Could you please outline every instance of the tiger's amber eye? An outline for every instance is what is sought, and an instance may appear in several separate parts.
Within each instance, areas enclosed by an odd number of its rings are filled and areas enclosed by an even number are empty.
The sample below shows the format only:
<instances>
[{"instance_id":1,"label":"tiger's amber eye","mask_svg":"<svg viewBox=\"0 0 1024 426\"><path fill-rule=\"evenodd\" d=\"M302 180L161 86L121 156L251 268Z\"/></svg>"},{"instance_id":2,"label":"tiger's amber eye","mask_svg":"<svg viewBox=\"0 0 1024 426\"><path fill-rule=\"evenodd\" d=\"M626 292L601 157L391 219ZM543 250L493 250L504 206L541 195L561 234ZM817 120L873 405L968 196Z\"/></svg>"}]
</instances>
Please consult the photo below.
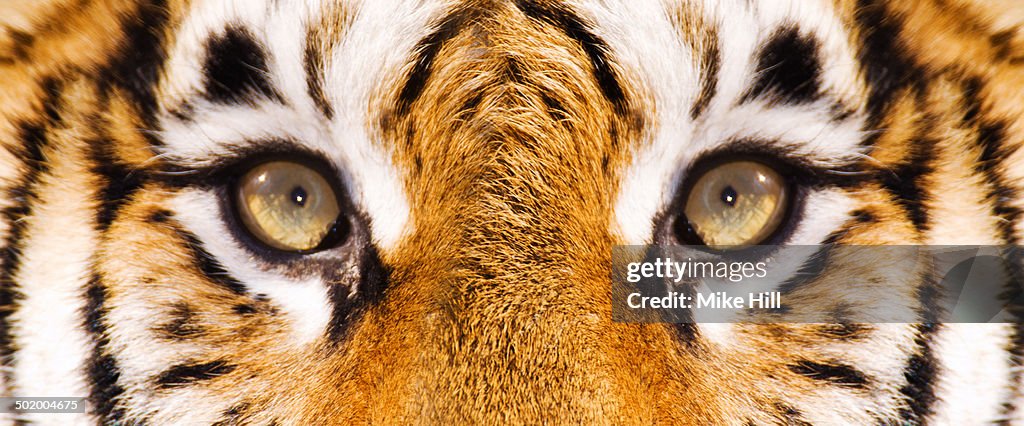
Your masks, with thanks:
<instances>
[{"instance_id":1,"label":"tiger's amber eye","mask_svg":"<svg viewBox=\"0 0 1024 426\"><path fill-rule=\"evenodd\" d=\"M317 248L333 232L341 211L337 197L331 184L319 172L300 164L287 161L274 161L261 164L246 172L237 183L236 191L238 215L250 233L262 242L274 248L287 251L305 251Z\"/></svg>"},{"instance_id":2,"label":"tiger's amber eye","mask_svg":"<svg viewBox=\"0 0 1024 426\"><path fill-rule=\"evenodd\" d=\"M697 235L704 244L714 249L726 249L763 243L779 228L785 215L790 194L784 178L769 166L753 161L735 161L722 164L702 174L691 188L683 210L691 231Z\"/></svg>"}]
</instances>

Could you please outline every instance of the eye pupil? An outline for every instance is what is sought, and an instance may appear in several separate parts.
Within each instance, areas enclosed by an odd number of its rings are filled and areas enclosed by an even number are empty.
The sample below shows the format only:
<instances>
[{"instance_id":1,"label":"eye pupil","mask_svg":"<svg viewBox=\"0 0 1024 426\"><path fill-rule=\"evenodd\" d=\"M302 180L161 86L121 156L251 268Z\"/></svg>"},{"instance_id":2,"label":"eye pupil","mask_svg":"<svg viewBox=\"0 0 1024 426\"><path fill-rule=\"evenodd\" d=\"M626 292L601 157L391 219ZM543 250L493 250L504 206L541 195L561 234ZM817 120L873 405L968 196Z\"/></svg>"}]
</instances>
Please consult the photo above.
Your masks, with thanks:
<instances>
[{"instance_id":1,"label":"eye pupil","mask_svg":"<svg viewBox=\"0 0 1024 426\"><path fill-rule=\"evenodd\" d=\"M738 199L738 194L736 190L731 186L727 186L721 191L720 199L726 204L731 207L735 207Z\"/></svg>"},{"instance_id":2,"label":"eye pupil","mask_svg":"<svg viewBox=\"0 0 1024 426\"><path fill-rule=\"evenodd\" d=\"M299 186L297 186L291 190L290 198L292 201L294 203L300 207L304 207L307 201L308 197L306 190Z\"/></svg>"}]
</instances>

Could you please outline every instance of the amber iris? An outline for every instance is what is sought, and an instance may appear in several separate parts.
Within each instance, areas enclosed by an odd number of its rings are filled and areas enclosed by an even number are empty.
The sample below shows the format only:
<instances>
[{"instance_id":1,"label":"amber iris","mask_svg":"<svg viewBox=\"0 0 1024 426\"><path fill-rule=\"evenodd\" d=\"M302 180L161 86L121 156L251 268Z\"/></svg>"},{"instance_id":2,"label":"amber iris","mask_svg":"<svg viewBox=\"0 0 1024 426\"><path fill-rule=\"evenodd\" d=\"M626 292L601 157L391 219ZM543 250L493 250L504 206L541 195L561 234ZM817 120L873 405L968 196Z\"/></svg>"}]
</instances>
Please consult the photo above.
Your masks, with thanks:
<instances>
[{"instance_id":1,"label":"amber iris","mask_svg":"<svg viewBox=\"0 0 1024 426\"><path fill-rule=\"evenodd\" d=\"M690 229L706 245L714 249L729 249L763 243L773 235L782 223L790 195L785 179L771 167L755 161L734 161L718 165L700 175L692 186L685 201L684 214Z\"/></svg>"},{"instance_id":2,"label":"amber iris","mask_svg":"<svg viewBox=\"0 0 1024 426\"><path fill-rule=\"evenodd\" d=\"M300 252L316 249L332 231L341 212L337 195L331 184L317 171L301 164L288 161L272 161L255 166L242 175L235 187L238 215L250 233L265 244L279 250Z\"/></svg>"}]
</instances>

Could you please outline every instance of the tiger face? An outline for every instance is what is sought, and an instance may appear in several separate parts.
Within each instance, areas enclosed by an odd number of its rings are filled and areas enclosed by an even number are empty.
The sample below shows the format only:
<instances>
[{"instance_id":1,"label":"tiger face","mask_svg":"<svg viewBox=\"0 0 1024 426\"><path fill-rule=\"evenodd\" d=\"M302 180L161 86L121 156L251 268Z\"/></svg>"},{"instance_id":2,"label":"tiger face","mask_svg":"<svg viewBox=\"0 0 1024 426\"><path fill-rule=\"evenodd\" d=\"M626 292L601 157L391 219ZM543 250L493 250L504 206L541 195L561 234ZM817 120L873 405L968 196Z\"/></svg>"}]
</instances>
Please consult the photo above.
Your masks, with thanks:
<instances>
[{"instance_id":1,"label":"tiger face","mask_svg":"<svg viewBox=\"0 0 1024 426\"><path fill-rule=\"evenodd\" d=\"M612 246L653 244L728 245L1016 245L1020 237L1024 81L1020 6L1010 1L539 1L362 1L107 1L0 6L4 30L0 53L0 196L2 245L0 338L4 396L84 396L85 414L9 414L8 421L98 424L305 424L400 423L949 424L1019 420L1023 336L1018 324L849 323L624 324L611 320ZM884 259L831 259L814 279L837 286L870 279ZM926 271L912 280L884 285L914 295L929 288ZM757 176L758 185L714 187L719 176ZM740 199L750 214L722 215L714 206ZM713 201L699 204L692 189L707 184ZM825 300L826 309L856 311L863 306ZM1007 272L1020 278L1019 257L1008 255Z\"/></svg>"}]
</instances>

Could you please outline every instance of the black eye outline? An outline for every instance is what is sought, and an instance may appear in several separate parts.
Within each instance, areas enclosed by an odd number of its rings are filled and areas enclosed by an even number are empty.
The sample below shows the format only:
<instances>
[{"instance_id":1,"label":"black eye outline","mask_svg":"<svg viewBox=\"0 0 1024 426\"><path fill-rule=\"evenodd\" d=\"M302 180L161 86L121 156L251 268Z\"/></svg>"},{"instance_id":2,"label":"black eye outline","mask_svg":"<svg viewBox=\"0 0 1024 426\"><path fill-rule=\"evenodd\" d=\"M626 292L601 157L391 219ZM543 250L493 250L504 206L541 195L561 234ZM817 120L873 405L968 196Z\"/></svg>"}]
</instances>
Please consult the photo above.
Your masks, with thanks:
<instances>
[{"instance_id":1,"label":"black eye outline","mask_svg":"<svg viewBox=\"0 0 1024 426\"><path fill-rule=\"evenodd\" d=\"M700 157L682 177L682 184L678 185L674 195L664 211L655 221L654 243L660 245L684 245L708 253L719 255L727 254L741 256L754 254L759 251L757 247L781 245L791 236L801 221L802 217L804 200L808 191L820 183L816 177L816 171L805 165L785 159L785 155L774 152L741 146L728 148L708 153ZM725 164L742 161L753 162L769 167L783 178L788 197L785 205L781 224L764 240L750 245L724 250L708 247L697 234L684 214L687 200L694 187L706 173Z\"/></svg>"},{"instance_id":2,"label":"black eye outline","mask_svg":"<svg viewBox=\"0 0 1024 426\"><path fill-rule=\"evenodd\" d=\"M220 200L222 215L227 226L236 239L256 255L276 263L283 263L299 259L309 255L351 245L357 244L357 240L364 240L369 237L360 235L365 226L361 227L363 221L360 214L354 207L346 187L341 181L337 169L317 154L304 152L270 150L243 155L240 159L219 167L212 177L216 183L216 193ZM258 238L243 221L241 216L238 189L241 178L254 168L271 162L290 162L310 169L317 173L327 181L339 205L339 214L328 233L315 248L305 250L284 250L270 246Z\"/></svg>"}]
</instances>

